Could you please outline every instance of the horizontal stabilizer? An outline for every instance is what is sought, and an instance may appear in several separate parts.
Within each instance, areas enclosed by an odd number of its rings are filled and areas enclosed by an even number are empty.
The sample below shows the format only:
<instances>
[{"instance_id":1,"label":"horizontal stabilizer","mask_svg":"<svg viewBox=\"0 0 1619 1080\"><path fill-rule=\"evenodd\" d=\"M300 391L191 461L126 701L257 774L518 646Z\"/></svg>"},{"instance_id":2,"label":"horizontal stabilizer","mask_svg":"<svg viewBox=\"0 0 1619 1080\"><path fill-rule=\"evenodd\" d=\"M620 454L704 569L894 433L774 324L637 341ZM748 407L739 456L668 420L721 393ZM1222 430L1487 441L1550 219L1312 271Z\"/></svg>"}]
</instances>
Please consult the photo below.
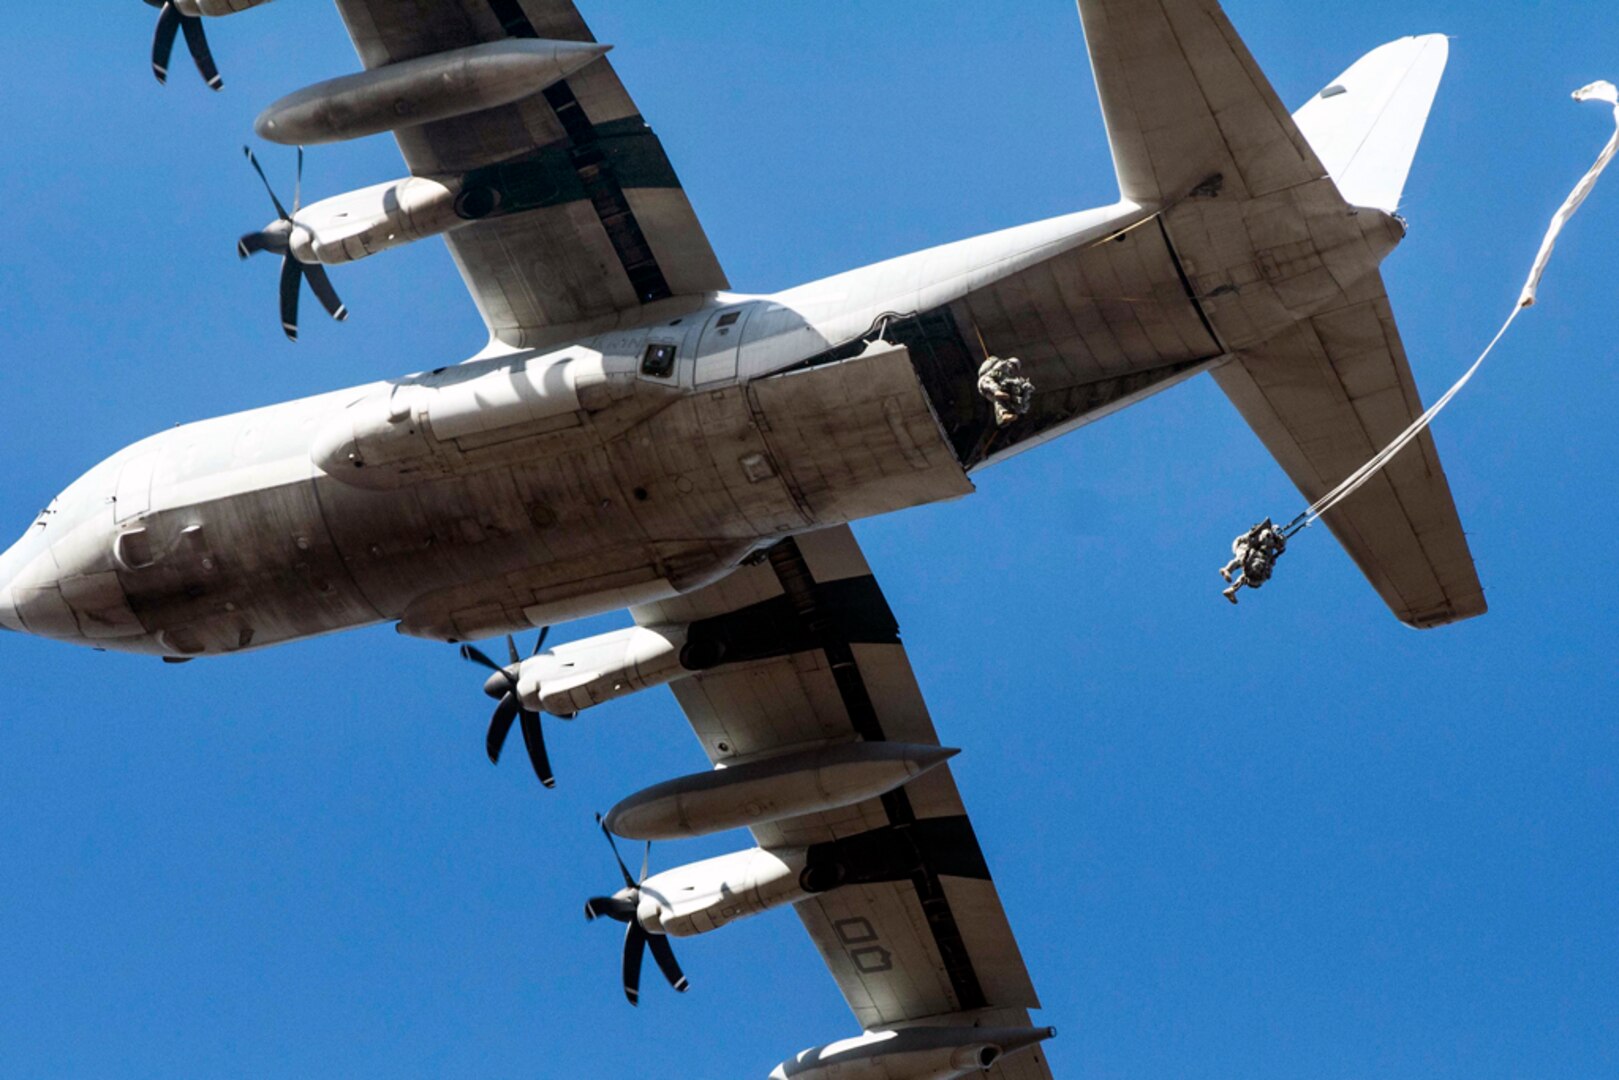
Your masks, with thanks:
<instances>
[{"instance_id":1,"label":"horizontal stabilizer","mask_svg":"<svg viewBox=\"0 0 1619 1080\"><path fill-rule=\"evenodd\" d=\"M1364 56L1294 114L1294 119L1349 205L1395 213L1448 59L1448 40L1442 34L1403 38L1385 45Z\"/></svg>"},{"instance_id":2,"label":"horizontal stabilizer","mask_svg":"<svg viewBox=\"0 0 1619 1080\"><path fill-rule=\"evenodd\" d=\"M1262 346L1240 353L1234 363L1214 371L1215 379L1306 498L1313 503L1400 434L1423 409L1387 298L1383 295L1299 323ZM1418 628L1434 627L1484 614L1487 605L1431 431L1425 432L1367 484L1322 518L1399 620Z\"/></svg>"}]
</instances>

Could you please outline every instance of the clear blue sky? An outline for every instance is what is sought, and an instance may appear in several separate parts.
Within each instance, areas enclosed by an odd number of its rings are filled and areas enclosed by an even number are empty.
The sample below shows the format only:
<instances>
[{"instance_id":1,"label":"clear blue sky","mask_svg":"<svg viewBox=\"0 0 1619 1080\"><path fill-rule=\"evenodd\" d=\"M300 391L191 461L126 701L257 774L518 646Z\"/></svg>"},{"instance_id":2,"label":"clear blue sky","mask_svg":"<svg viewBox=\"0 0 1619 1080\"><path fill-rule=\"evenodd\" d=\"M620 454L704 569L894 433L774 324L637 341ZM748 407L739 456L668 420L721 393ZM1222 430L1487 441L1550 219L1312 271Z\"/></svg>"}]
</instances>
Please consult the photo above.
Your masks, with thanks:
<instances>
[{"instance_id":1,"label":"clear blue sky","mask_svg":"<svg viewBox=\"0 0 1619 1080\"><path fill-rule=\"evenodd\" d=\"M972 500L864 524L856 529L895 610L963 791L1058 1038L1049 1051L1058 1077L1442 1080L1619 1075L1619 776L1614 493L1619 175L1573 224L1535 309L1436 431L1494 610L1484 620L1423 635L1398 626L1324 531L1297 545L1271 588L1233 612L1213 576L1234 531L1299 499L1210 381L1201 380L983 476ZM442 648L377 629L181 669L7 635L0 642L0 1077L184 1076L758 1077L798 1050L857 1030L795 917L781 911L680 949L695 988L682 999L655 985L638 1011L619 996L617 931L583 923L580 902L615 879L590 813L643 785L703 767L699 746L665 690L551 728L560 788L542 794L519 758L496 770L484 761L482 674ZM60 4L16 5L0 43L0 324L4 369L0 530L8 541L70 479L126 443L168 425L463 359L484 335L442 244L424 243L333 275L355 315L346 327L308 317L302 345L280 339L271 262L237 265L233 239L271 216L237 149L272 98L356 63L330 4L290 0L210 25L227 92L211 96L180 59L166 91L145 70L153 11L126 0L77 13ZM737 288L769 290L925 246L1113 200L1114 180L1071 3L762 4L584 0L583 8L669 150ZM1287 103L1299 104L1369 48L1407 33L1453 33L1452 65L1407 194L1412 236L1385 269L1420 384L1431 399L1471 361L1513 301L1545 222L1610 130L1604 110L1567 99L1584 82L1619 77L1619 22L1610 3L1229 0L1229 11ZM307 190L316 197L403 173L386 138L311 153ZM660 865L744 844L735 837L654 851ZM290 189L291 153L271 149L266 165Z\"/></svg>"}]
</instances>

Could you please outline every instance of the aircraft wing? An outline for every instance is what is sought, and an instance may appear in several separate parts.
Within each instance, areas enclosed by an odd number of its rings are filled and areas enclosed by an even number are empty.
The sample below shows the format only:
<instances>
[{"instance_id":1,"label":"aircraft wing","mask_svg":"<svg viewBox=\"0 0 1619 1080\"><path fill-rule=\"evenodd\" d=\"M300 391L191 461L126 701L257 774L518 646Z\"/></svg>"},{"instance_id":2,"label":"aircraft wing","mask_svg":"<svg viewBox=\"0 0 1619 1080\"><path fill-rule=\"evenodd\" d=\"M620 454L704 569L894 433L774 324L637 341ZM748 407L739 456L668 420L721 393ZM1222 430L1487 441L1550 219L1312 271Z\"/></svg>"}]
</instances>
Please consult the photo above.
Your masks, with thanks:
<instances>
[{"instance_id":1,"label":"aircraft wing","mask_svg":"<svg viewBox=\"0 0 1619 1080\"><path fill-rule=\"evenodd\" d=\"M897 854L893 872L882 880L852 883L802 902L795 909L864 1028L944 1023L1025 1028L1039 1002L948 766L939 766L892 794L842 810L799 817L752 829L762 846L805 846L863 834L892 845ZM799 619L816 648L689 676L673 684L673 692L714 764L743 756L864 739L939 746L939 740L901 644L896 623L849 528L842 526L781 542L765 560L695 593L631 610L638 623L688 622L774 603L783 617ZM1005 1058L988 1074L997 1080L1042 1080L1051 1076L1043 1051L1038 1047Z\"/></svg>"},{"instance_id":2,"label":"aircraft wing","mask_svg":"<svg viewBox=\"0 0 1619 1080\"><path fill-rule=\"evenodd\" d=\"M1215 379L1307 499L1314 502L1394 439L1423 409L1386 295L1379 288L1375 297L1299 323L1214 372ZM1322 518L1395 614L1413 627L1428 628L1484 614L1487 604L1431 432L1425 432L1366 485Z\"/></svg>"},{"instance_id":3,"label":"aircraft wing","mask_svg":"<svg viewBox=\"0 0 1619 1080\"><path fill-rule=\"evenodd\" d=\"M556 328L602 319L669 297L695 296L728 288L727 281L658 138L651 132L607 60L602 58L547 91L505 107L398 131L395 135L413 175L475 174L536 209L467 225L445 238L492 334L514 347L545 344ZM594 41L573 3L568 0L336 0L366 69L449 50L509 38Z\"/></svg>"}]
</instances>

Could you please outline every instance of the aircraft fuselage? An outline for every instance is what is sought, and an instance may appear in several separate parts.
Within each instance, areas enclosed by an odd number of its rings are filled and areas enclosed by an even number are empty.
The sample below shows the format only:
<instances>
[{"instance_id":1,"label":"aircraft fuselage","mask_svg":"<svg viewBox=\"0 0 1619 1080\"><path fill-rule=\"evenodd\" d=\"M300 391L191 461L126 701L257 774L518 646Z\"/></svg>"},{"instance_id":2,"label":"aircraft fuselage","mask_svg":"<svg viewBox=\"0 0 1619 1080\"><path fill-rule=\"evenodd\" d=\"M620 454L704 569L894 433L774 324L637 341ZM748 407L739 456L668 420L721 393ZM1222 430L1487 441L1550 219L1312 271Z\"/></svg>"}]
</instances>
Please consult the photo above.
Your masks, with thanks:
<instances>
[{"instance_id":1,"label":"aircraft fuselage","mask_svg":"<svg viewBox=\"0 0 1619 1080\"><path fill-rule=\"evenodd\" d=\"M971 471L1048 440L1207 369L1225 356L1178 268L1168 232L1147 209L1124 203L921 252L768 297L721 295L649 305L633 323L575 327L550 347L522 350L497 344L469 363L174 428L124 449L69 486L0 560L0 626L41 636L175 659L240 651L384 621L411 635L453 643L579 618L688 591L716 580L781 537L971 493ZM1132 298L1071 296L1064 303L1094 324L1069 340L986 321L980 302L1046 277L1105 276ZM1037 391L1033 413L1003 429L976 382L991 345L1022 350ZM1278 325L1299 313L1276 306Z\"/></svg>"}]
</instances>

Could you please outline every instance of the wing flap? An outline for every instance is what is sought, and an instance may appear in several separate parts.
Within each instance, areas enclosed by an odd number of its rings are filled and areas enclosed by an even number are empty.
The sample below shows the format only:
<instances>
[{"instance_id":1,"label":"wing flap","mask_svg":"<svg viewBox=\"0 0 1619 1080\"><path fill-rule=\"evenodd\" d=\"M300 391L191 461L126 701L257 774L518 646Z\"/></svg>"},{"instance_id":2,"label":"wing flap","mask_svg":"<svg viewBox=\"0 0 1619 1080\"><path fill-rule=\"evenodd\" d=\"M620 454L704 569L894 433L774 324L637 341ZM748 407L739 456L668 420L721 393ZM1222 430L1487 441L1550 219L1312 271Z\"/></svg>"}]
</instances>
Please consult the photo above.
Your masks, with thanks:
<instances>
[{"instance_id":1,"label":"wing flap","mask_svg":"<svg viewBox=\"0 0 1619 1080\"><path fill-rule=\"evenodd\" d=\"M951 985L929 931L926 916L908 883L881 883L846 887L796 906L800 917L861 1025L868 1030L887 1024L955 1011Z\"/></svg>"}]
</instances>

